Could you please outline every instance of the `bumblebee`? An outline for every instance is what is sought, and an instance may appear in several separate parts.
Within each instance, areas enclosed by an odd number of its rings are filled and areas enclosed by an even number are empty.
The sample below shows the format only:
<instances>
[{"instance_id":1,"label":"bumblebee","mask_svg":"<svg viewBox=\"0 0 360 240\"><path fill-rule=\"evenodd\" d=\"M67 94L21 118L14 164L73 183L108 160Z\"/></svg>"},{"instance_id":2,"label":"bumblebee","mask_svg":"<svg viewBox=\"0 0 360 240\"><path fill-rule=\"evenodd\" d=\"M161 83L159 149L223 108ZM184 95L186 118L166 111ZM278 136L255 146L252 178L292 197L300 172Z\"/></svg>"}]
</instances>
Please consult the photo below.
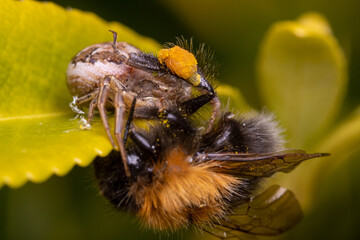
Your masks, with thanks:
<instances>
[{"instance_id":1,"label":"bumblebee","mask_svg":"<svg viewBox=\"0 0 360 240\"><path fill-rule=\"evenodd\" d=\"M95 175L100 191L111 204L121 211L128 211L135 215L146 228L162 231L174 231L192 224L222 239L243 239L244 234L259 235L276 235L288 230L301 220L302 214L299 204L291 191L278 186L273 186L257 195L261 181L277 172L289 172L303 161L311 158L322 157L328 155L323 153L308 154L300 150L283 150L283 141L277 124L270 114L265 113L236 116L230 112L221 112L215 123L208 132L201 130L194 121L177 108L164 110L148 109L146 114L154 116L155 122L146 127L138 127L128 121L125 139L128 165L132 176L126 176L121 157L116 151L105 157L97 157L94 162Z\"/></svg>"}]
</instances>

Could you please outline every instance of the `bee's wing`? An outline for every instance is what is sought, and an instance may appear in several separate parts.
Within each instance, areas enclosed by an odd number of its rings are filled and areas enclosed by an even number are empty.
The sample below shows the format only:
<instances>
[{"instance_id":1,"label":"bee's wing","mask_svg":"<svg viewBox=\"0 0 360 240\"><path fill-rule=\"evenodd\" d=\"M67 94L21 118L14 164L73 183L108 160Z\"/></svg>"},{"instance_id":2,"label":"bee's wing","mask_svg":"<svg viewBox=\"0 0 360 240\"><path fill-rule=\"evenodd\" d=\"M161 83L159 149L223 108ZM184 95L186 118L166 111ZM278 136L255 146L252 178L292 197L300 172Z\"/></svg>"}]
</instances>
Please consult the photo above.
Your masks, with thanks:
<instances>
[{"instance_id":1,"label":"bee's wing","mask_svg":"<svg viewBox=\"0 0 360 240\"><path fill-rule=\"evenodd\" d=\"M277 185L273 185L263 192L250 200L250 201L242 203L234 207L226 220L222 220L219 222L214 222L212 226L205 227L204 230L209 233L221 239L242 239L240 240L256 239L255 235L263 235L268 236L281 234L295 226L303 217L302 211L298 202L294 194L289 190Z\"/></svg>"},{"instance_id":2,"label":"bee's wing","mask_svg":"<svg viewBox=\"0 0 360 240\"><path fill-rule=\"evenodd\" d=\"M289 172L295 168L299 164L303 161L309 159L319 157L327 156L330 154L324 153L320 153L308 154L304 151L300 150L290 150L288 149L270 153L206 153L201 157L201 161L208 161L217 162L220 164L214 164L215 171L218 171L222 173L230 174L235 176L258 177L268 177L277 172Z\"/></svg>"}]
</instances>

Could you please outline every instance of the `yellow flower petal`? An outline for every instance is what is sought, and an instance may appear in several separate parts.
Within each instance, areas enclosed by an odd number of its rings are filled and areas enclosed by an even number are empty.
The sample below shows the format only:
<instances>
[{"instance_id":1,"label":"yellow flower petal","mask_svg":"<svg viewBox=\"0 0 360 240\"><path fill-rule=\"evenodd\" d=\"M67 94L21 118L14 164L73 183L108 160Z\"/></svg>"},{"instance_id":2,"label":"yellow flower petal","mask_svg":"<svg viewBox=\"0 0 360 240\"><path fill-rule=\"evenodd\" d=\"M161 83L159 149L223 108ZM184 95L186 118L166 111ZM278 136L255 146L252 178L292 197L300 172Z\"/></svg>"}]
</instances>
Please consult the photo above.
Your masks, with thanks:
<instances>
[{"instance_id":1,"label":"yellow flower petal","mask_svg":"<svg viewBox=\"0 0 360 240\"><path fill-rule=\"evenodd\" d=\"M322 16L313 13L302 16L298 21L287 21L274 24L267 33L262 45L259 57L258 69L259 83L262 96L267 106L276 113L287 131L291 146L297 148L311 145L334 119L340 107L347 83L346 62L344 55L337 41L333 35L326 21Z\"/></svg>"}]
</instances>

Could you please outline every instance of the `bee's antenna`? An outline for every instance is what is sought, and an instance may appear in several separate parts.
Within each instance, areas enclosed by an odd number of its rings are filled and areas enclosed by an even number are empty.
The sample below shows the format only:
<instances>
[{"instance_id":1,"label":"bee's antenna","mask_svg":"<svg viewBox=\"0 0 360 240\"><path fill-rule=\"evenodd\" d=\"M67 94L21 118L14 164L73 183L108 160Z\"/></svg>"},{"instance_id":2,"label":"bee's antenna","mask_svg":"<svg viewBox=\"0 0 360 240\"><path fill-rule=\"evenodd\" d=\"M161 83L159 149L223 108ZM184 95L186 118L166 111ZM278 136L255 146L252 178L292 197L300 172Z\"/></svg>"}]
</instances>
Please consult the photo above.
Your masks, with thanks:
<instances>
[{"instance_id":1,"label":"bee's antenna","mask_svg":"<svg viewBox=\"0 0 360 240\"><path fill-rule=\"evenodd\" d=\"M137 98L135 97L134 97L129 113L129 114L125 128L124 132L123 141L125 146L127 141L129 131L131 126L132 121L134 116L134 112Z\"/></svg>"}]
</instances>

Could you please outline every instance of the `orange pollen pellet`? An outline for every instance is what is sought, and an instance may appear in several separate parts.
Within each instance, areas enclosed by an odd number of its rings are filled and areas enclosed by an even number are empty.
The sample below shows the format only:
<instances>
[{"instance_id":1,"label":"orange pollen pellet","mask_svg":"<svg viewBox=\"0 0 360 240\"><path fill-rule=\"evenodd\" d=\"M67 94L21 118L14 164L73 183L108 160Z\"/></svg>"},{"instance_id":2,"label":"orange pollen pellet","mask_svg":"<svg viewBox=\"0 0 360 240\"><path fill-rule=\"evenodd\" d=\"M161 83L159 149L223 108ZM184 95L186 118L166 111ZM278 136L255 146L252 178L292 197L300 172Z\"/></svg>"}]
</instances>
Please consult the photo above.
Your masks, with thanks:
<instances>
[{"instance_id":1,"label":"orange pollen pellet","mask_svg":"<svg viewBox=\"0 0 360 240\"><path fill-rule=\"evenodd\" d=\"M168 68L175 74L184 79L189 79L197 73L197 61L194 56L194 55L184 49L181 48L177 46L175 46L169 49L161 49L158 53L158 58L160 62L160 63L164 64L165 63Z\"/></svg>"}]
</instances>

